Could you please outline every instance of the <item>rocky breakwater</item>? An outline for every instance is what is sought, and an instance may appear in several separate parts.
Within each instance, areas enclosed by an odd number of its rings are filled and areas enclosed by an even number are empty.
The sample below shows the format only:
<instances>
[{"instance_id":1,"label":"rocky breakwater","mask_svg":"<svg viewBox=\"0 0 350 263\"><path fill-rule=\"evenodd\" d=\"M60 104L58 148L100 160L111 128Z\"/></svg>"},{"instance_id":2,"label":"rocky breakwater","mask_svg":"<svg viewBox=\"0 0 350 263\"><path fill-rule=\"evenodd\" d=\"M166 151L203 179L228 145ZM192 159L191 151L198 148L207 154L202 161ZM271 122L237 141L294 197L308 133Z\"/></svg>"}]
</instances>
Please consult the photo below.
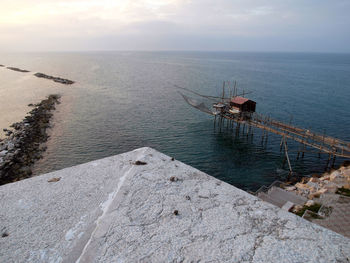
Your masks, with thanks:
<instances>
[{"instance_id":1,"label":"rocky breakwater","mask_svg":"<svg viewBox=\"0 0 350 263\"><path fill-rule=\"evenodd\" d=\"M19 72L25 73L30 72L30 71L18 68L14 67L7 67L7 69L8 69Z\"/></svg>"},{"instance_id":2,"label":"rocky breakwater","mask_svg":"<svg viewBox=\"0 0 350 263\"><path fill-rule=\"evenodd\" d=\"M69 85L74 83L74 81L68 79L64 79L59 77L55 77L53 76L47 75L43 73L38 72L33 75L39 78L44 78L52 80L55 82L61 83L64 84Z\"/></svg>"},{"instance_id":3,"label":"rocky breakwater","mask_svg":"<svg viewBox=\"0 0 350 263\"><path fill-rule=\"evenodd\" d=\"M15 123L11 125L11 129L4 129L7 138L0 140L0 185L20 180L32 176L32 167L35 161L41 158L43 152L46 148L44 144L48 137L46 129L51 126L49 122L56 104L59 103L60 95L50 95L47 99L43 100L38 104L34 105L28 105L35 107L28 114L22 122Z\"/></svg>"}]
</instances>

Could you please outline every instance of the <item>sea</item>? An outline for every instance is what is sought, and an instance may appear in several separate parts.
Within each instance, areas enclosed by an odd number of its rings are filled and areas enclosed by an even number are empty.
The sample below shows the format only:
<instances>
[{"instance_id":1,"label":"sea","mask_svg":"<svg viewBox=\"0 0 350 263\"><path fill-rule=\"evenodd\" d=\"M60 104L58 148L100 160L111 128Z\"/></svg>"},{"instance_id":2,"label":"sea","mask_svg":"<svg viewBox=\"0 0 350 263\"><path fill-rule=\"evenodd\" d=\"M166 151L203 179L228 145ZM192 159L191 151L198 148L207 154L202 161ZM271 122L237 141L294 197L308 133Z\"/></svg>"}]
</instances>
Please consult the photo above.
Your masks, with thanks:
<instances>
[{"instance_id":1,"label":"sea","mask_svg":"<svg viewBox=\"0 0 350 263\"><path fill-rule=\"evenodd\" d=\"M112 51L106 52L9 53L1 55L1 63L74 80L75 84L70 86L62 85L62 101L54 115L53 126L44 156L35 166L35 173L40 174L125 152L144 146L151 147L200 170L244 190L256 191L259 187L270 184L277 180L286 180L288 176L288 165L283 166L284 153L280 151L280 137L269 133L267 143L262 143L262 131L253 129L253 137L229 128L218 129L214 127L213 117L190 107L183 99L177 85L204 95L221 96L223 81L236 82L238 92L245 92L245 96L257 102L256 111L278 120L350 142L350 54L326 53L273 53L251 52L142 52ZM288 140L289 154L294 172L302 177L324 172L328 155L319 155L315 152L306 152L304 158L296 159L300 144ZM334 165L338 166L345 160L337 158ZM44 84L31 89L46 89ZM189 93L189 96L200 100L196 95Z\"/></svg>"}]
</instances>

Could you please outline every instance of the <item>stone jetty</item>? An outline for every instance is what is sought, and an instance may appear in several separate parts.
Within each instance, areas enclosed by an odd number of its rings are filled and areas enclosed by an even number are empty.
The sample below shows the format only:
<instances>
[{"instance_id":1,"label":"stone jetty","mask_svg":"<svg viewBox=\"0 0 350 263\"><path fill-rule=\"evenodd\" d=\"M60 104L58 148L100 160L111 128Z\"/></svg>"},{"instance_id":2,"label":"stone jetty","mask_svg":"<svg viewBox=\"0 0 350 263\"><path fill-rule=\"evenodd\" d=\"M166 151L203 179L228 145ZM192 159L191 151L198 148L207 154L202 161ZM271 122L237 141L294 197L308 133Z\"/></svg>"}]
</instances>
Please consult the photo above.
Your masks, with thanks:
<instances>
[{"instance_id":1,"label":"stone jetty","mask_svg":"<svg viewBox=\"0 0 350 263\"><path fill-rule=\"evenodd\" d=\"M350 239L310 222L259 199L233 186L223 182L150 148L141 148L130 152L106 158L13 183L0 186L0 216L1 220L0 255L0 262L179 262L318 262L348 262L350 257Z\"/></svg>"},{"instance_id":2,"label":"stone jetty","mask_svg":"<svg viewBox=\"0 0 350 263\"><path fill-rule=\"evenodd\" d=\"M8 69L19 72L25 73L30 72L30 71L18 68L14 67L7 67L7 69Z\"/></svg>"},{"instance_id":3,"label":"stone jetty","mask_svg":"<svg viewBox=\"0 0 350 263\"><path fill-rule=\"evenodd\" d=\"M59 103L59 95L50 95L48 98L35 105L28 105L34 107L25 118L22 122L15 123L11 125L11 129L4 129L5 134L7 137L0 141L0 184L4 184L26 178L31 176L32 172L31 168L35 161L35 160L40 159L45 148L43 144L47 139L48 137L46 130L50 125L49 121L52 115L52 110L55 109L55 104Z\"/></svg>"},{"instance_id":4,"label":"stone jetty","mask_svg":"<svg viewBox=\"0 0 350 263\"><path fill-rule=\"evenodd\" d=\"M55 82L61 83L64 84L69 85L74 83L75 82L71 80L58 77L56 77L44 74L45 73L38 73L40 72L36 73L33 75L39 78L44 78L52 80Z\"/></svg>"},{"instance_id":5,"label":"stone jetty","mask_svg":"<svg viewBox=\"0 0 350 263\"><path fill-rule=\"evenodd\" d=\"M71 80L62 78L60 77L56 77L42 73L38 72L33 75L39 78L43 78L47 79L52 80L55 82L68 85L74 84L75 82ZM22 69L15 67L6 67L8 69L19 72L25 73L30 72L30 71ZM1 64L0 63L0 67L5 67L5 66Z\"/></svg>"}]
</instances>

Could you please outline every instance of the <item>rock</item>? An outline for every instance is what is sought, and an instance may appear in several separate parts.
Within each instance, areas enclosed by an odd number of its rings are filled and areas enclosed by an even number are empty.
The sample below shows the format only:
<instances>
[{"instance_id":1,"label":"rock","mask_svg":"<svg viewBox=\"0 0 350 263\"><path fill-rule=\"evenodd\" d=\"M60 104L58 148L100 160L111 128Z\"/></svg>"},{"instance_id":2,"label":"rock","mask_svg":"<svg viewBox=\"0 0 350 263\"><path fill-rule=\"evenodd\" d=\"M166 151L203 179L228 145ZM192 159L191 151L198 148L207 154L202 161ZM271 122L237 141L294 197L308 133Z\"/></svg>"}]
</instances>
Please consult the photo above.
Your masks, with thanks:
<instances>
[{"instance_id":1,"label":"rock","mask_svg":"<svg viewBox=\"0 0 350 263\"><path fill-rule=\"evenodd\" d=\"M313 198L318 198L321 196L317 193L312 193L310 194L306 197L310 200L315 199Z\"/></svg>"},{"instance_id":2,"label":"rock","mask_svg":"<svg viewBox=\"0 0 350 263\"><path fill-rule=\"evenodd\" d=\"M338 187L335 183L331 182L330 182L326 184L325 184L323 189L327 189L327 191L331 193L335 193L336 192Z\"/></svg>"},{"instance_id":3,"label":"rock","mask_svg":"<svg viewBox=\"0 0 350 263\"><path fill-rule=\"evenodd\" d=\"M338 178L342 176L341 175L339 171L335 171L331 173L330 176L330 181L333 181Z\"/></svg>"},{"instance_id":4,"label":"rock","mask_svg":"<svg viewBox=\"0 0 350 263\"><path fill-rule=\"evenodd\" d=\"M5 145L0 145L0 152L4 151L4 149L5 151L7 146Z\"/></svg>"},{"instance_id":5,"label":"rock","mask_svg":"<svg viewBox=\"0 0 350 263\"><path fill-rule=\"evenodd\" d=\"M338 186L338 188L340 188L347 184L348 183L348 179L344 177L339 177L332 181L334 183Z\"/></svg>"},{"instance_id":6,"label":"rock","mask_svg":"<svg viewBox=\"0 0 350 263\"><path fill-rule=\"evenodd\" d=\"M308 206L309 207L315 204L316 203L312 200L308 200L305 204L305 206Z\"/></svg>"},{"instance_id":7,"label":"rock","mask_svg":"<svg viewBox=\"0 0 350 263\"><path fill-rule=\"evenodd\" d=\"M15 155L14 153L7 153L5 157L3 158L6 160L12 160Z\"/></svg>"},{"instance_id":8,"label":"rock","mask_svg":"<svg viewBox=\"0 0 350 263\"><path fill-rule=\"evenodd\" d=\"M343 176L349 178L350 178L350 170L348 166L342 173Z\"/></svg>"},{"instance_id":9,"label":"rock","mask_svg":"<svg viewBox=\"0 0 350 263\"><path fill-rule=\"evenodd\" d=\"M50 119L52 115L50 111L54 109L55 103L58 103L59 96L55 95L50 95L48 98L40 102L25 118L22 122L12 124L11 127L13 127L15 131L2 142L0 144L0 156L3 160L0 165L0 184L3 184L19 180L26 178L32 174L31 167L35 160L42 157L41 153L45 150L45 146L40 144L46 141L48 137L46 131Z\"/></svg>"},{"instance_id":10,"label":"rock","mask_svg":"<svg viewBox=\"0 0 350 263\"><path fill-rule=\"evenodd\" d=\"M294 186L297 188L301 190L309 190L310 188L311 187L306 184L298 183Z\"/></svg>"},{"instance_id":11,"label":"rock","mask_svg":"<svg viewBox=\"0 0 350 263\"><path fill-rule=\"evenodd\" d=\"M24 174L27 175L31 175L32 173L32 171L30 167L29 166L25 166L21 168L20 167L19 171Z\"/></svg>"},{"instance_id":12,"label":"rock","mask_svg":"<svg viewBox=\"0 0 350 263\"><path fill-rule=\"evenodd\" d=\"M14 149L15 147L14 143L10 142L8 142L7 147L8 151L10 151Z\"/></svg>"},{"instance_id":13,"label":"rock","mask_svg":"<svg viewBox=\"0 0 350 263\"><path fill-rule=\"evenodd\" d=\"M311 194L316 192L318 189L314 188L316 187L312 187L309 189L309 193L311 193Z\"/></svg>"},{"instance_id":14,"label":"rock","mask_svg":"<svg viewBox=\"0 0 350 263\"><path fill-rule=\"evenodd\" d=\"M329 191L325 188L322 188L316 192L312 193L308 195L308 199L319 198L319 197Z\"/></svg>"},{"instance_id":15,"label":"rock","mask_svg":"<svg viewBox=\"0 0 350 263\"><path fill-rule=\"evenodd\" d=\"M316 183L317 183L321 180L320 179L316 177L311 177L313 178L310 178L309 182Z\"/></svg>"},{"instance_id":16,"label":"rock","mask_svg":"<svg viewBox=\"0 0 350 263\"><path fill-rule=\"evenodd\" d=\"M60 181L61 178L59 177L55 177L53 178L48 180L48 182L56 182Z\"/></svg>"},{"instance_id":17,"label":"rock","mask_svg":"<svg viewBox=\"0 0 350 263\"><path fill-rule=\"evenodd\" d=\"M343 188L348 189L350 190L350 182L348 181L347 183L343 185Z\"/></svg>"},{"instance_id":18,"label":"rock","mask_svg":"<svg viewBox=\"0 0 350 263\"><path fill-rule=\"evenodd\" d=\"M52 80L55 82L61 83L64 84L69 85L74 83L75 82L67 79L64 79L59 77L55 77L38 72L33 75L39 78L44 78Z\"/></svg>"},{"instance_id":19,"label":"rock","mask_svg":"<svg viewBox=\"0 0 350 263\"><path fill-rule=\"evenodd\" d=\"M292 208L292 212L295 213L296 213L302 210L303 208L304 207L300 205L296 205Z\"/></svg>"},{"instance_id":20,"label":"rock","mask_svg":"<svg viewBox=\"0 0 350 263\"><path fill-rule=\"evenodd\" d=\"M170 179L171 182L175 182L178 181L178 178L174 176L171 176Z\"/></svg>"},{"instance_id":21,"label":"rock","mask_svg":"<svg viewBox=\"0 0 350 263\"><path fill-rule=\"evenodd\" d=\"M138 165L146 165L147 163L148 162L138 161L140 160L137 161L133 164Z\"/></svg>"},{"instance_id":22,"label":"rock","mask_svg":"<svg viewBox=\"0 0 350 263\"><path fill-rule=\"evenodd\" d=\"M316 183L310 181L305 184L307 185L311 188L318 189L319 187L320 186Z\"/></svg>"},{"instance_id":23,"label":"rock","mask_svg":"<svg viewBox=\"0 0 350 263\"><path fill-rule=\"evenodd\" d=\"M12 67L8 67L6 68L14 71L16 71L24 73L30 72L31 71L20 69L21 68Z\"/></svg>"},{"instance_id":24,"label":"rock","mask_svg":"<svg viewBox=\"0 0 350 263\"><path fill-rule=\"evenodd\" d=\"M284 188L286 191L292 191L296 190L296 187L294 186L288 186Z\"/></svg>"},{"instance_id":25,"label":"rock","mask_svg":"<svg viewBox=\"0 0 350 263\"><path fill-rule=\"evenodd\" d=\"M320 178L321 181L330 180L330 175L326 175Z\"/></svg>"}]
</instances>

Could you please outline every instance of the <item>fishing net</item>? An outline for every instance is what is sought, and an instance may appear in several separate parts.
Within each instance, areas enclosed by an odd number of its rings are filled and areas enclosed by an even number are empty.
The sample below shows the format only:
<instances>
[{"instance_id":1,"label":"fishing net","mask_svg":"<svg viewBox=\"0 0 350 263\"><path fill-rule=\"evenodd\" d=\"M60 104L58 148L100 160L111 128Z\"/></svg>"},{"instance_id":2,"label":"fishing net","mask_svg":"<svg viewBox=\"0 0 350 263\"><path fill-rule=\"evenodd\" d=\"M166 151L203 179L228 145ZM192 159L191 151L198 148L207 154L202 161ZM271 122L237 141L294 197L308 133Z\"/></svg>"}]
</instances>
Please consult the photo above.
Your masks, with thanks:
<instances>
[{"instance_id":1,"label":"fishing net","mask_svg":"<svg viewBox=\"0 0 350 263\"><path fill-rule=\"evenodd\" d=\"M186 102L193 107L199 110L208 114L214 115L214 112L207 107L204 102L200 102L183 94L180 91L180 93Z\"/></svg>"}]
</instances>

